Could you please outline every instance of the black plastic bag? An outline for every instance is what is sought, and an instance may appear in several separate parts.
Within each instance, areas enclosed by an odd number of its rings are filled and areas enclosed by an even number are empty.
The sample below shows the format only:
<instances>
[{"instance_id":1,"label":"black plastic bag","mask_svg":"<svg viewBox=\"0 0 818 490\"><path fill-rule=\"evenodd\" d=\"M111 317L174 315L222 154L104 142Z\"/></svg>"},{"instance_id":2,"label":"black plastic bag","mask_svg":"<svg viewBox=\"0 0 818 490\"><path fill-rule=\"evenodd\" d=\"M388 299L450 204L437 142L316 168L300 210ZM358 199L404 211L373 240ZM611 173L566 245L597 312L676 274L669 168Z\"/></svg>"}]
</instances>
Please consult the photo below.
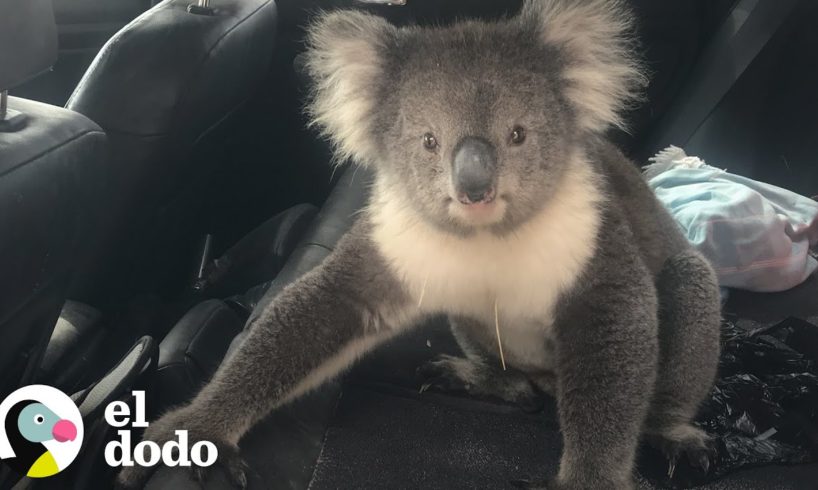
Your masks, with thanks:
<instances>
[{"instance_id":1,"label":"black plastic bag","mask_svg":"<svg viewBox=\"0 0 818 490\"><path fill-rule=\"evenodd\" d=\"M742 468L767 464L799 464L818 460L818 356L818 327L802 320L791 318L776 325L749 331L740 328L725 318L722 325L722 352L718 378L695 422L713 437L715 453L707 473L685 461L679 461L673 471L659 471L669 465L659 453L648 451L639 466L643 476L664 487L685 488L700 485Z\"/></svg>"}]
</instances>

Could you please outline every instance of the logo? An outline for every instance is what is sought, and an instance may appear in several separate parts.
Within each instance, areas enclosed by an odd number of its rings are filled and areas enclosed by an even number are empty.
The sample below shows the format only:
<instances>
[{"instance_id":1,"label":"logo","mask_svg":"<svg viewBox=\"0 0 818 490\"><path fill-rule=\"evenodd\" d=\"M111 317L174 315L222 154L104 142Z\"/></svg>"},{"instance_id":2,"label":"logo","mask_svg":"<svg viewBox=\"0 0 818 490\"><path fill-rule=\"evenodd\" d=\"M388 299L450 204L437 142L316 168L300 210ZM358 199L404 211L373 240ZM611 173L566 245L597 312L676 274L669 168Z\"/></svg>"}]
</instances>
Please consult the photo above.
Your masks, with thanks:
<instances>
[{"instance_id":1,"label":"logo","mask_svg":"<svg viewBox=\"0 0 818 490\"><path fill-rule=\"evenodd\" d=\"M18 473L34 478L42 478L52 476L66 469L76 458L82 444L84 430L83 423L79 410L70 398L58 389L44 385L30 385L19 389L12 393L0 403L0 459Z\"/></svg>"},{"instance_id":2,"label":"logo","mask_svg":"<svg viewBox=\"0 0 818 490\"><path fill-rule=\"evenodd\" d=\"M218 457L218 449L211 441L197 441L190 447L187 430L173 430L177 439L167 441L162 445L149 440L142 441L132 447L131 431L125 427L129 424L135 428L147 428L145 396L145 391L132 391L135 404L135 414L131 414L130 408L124 401L115 401L106 406L105 419L110 427L121 428L117 433L119 440L115 439L106 444L104 454L106 463L112 467L136 465L146 467L151 467L161 462L166 466L172 467L177 466L189 467L193 465L200 467L206 467L214 464Z\"/></svg>"}]
</instances>

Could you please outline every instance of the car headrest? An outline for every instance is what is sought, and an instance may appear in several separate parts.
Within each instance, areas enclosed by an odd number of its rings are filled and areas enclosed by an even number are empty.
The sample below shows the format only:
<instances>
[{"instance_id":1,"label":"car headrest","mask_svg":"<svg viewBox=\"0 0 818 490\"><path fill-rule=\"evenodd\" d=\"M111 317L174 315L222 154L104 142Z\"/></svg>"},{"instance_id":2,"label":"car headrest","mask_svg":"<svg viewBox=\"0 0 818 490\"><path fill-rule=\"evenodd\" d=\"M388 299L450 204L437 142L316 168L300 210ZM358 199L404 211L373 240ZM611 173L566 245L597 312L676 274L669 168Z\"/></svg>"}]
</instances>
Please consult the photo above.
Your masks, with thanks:
<instances>
[{"instance_id":1,"label":"car headrest","mask_svg":"<svg viewBox=\"0 0 818 490\"><path fill-rule=\"evenodd\" d=\"M49 69L57 58L57 30L51 0L0 0L0 91L10 89L23 83Z\"/></svg>"},{"instance_id":2,"label":"car headrest","mask_svg":"<svg viewBox=\"0 0 818 490\"><path fill-rule=\"evenodd\" d=\"M187 9L197 0L166 0L149 9L123 28L106 43L88 69L66 105L70 109L85 115L102 126L109 134L116 132L150 138L154 145L161 138L173 134L185 138L173 141L175 146L185 148L186 142L212 127L251 95L267 75L270 61L274 52L277 13L275 0L226 0L210 1L211 14L196 15L201 9Z\"/></svg>"}]
</instances>

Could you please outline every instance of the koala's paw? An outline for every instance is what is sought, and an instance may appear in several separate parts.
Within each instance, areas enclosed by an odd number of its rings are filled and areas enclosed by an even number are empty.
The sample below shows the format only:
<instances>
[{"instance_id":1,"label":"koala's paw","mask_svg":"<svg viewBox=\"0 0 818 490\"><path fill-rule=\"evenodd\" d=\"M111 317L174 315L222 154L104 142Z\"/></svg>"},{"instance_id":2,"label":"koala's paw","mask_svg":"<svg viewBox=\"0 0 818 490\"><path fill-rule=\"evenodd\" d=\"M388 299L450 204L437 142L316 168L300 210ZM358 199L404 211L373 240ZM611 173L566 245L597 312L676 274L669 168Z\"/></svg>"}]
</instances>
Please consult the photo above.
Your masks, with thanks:
<instances>
[{"instance_id":1,"label":"koala's paw","mask_svg":"<svg viewBox=\"0 0 818 490\"><path fill-rule=\"evenodd\" d=\"M445 355L440 355L434 359L426 362L418 368L417 373L419 378L423 380L419 392L423 393L431 388L442 391L469 392L477 380L476 369L468 359Z\"/></svg>"},{"instance_id":2,"label":"koala's paw","mask_svg":"<svg viewBox=\"0 0 818 490\"><path fill-rule=\"evenodd\" d=\"M217 448L219 456L217 462L214 466L206 467L193 467L193 476L195 480L202 482L206 480L211 469L216 465L223 467L230 481L236 488L247 489L247 475L248 467L245 461L241 458L239 448L234 444L213 441Z\"/></svg>"},{"instance_id":3,"label":"koala's paw","mask_svg":"<svg viewBox=\"0 0 818 490\"><path fill-rule=\"evenodd\" d=\"M248 467L242 459L237 445L218 438L218 431L207 429L201 418L196 416L196 411L188 407L184 407L168 413L158 420L150 424L143 436L142 440L149 440L155 442L161 447L165 443L172 440L176 440L175 430L187 430L190 447L198 441L208 441L214 444L218 451L218 458L216 463L209 467L203 467L191 466L187 468L190 472L191 478L200 482L204 481L213 467L217 465L223 467L231 481L238 488L246 488L247 484L246 472ZM137 465L123 468L116 478L115 486L120 489L134 490L143 488L159 466L143 467Z\"/></svg>"},{"instance_id":4,"label":"koala's paw","mask_svg":"<svg viewBox=\"0 0 818 490\"><path fill-rule=\"evenodd\" d=\"M522 372L515 370L504 371L498 366L489 365L466 358L445 355L441 355L436 358L425 363L418 370L418 375L423 381L419 391L422 393L430 389L446 392L460 392L472 395L494 397L517 405L524 411L529 413L541 411L544 407L545 399L542 393L537 390Z\"/></svg>"},{"instance_id":5,"label":"koala's paw","mask_svg":"<svg viewBox=\"0 0 818 490\"><path fill-rule=\"evenodd\" d=\"M661 451L668 460L668 478L672 478L680 459L684 457L692 467L697 468L706 474L709 470L710 466L716 455L716 450L712 438L700 429L688 424L684 424L648 437L648 442Z\"/></svg>"}]
</instances>

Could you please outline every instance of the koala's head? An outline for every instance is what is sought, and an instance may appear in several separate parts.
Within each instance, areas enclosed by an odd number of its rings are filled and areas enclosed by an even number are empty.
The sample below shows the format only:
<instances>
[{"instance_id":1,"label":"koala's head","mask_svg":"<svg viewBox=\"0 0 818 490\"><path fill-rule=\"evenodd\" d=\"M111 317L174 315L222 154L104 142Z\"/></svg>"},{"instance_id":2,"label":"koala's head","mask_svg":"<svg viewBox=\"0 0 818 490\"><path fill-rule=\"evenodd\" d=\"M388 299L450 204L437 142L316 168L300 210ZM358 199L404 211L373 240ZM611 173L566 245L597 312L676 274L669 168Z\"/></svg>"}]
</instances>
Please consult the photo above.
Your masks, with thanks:
<instances>
[{"instance_id":1,"label":"koala's head","mask_svg":"<svg viewBox=\"0 0 818 490\"><path fill-rule=\"evenodd\" d=\"M645 79L632 55L630 14L618 0L528 0L518 16L493 22L466 21L445 28L395 27L381 18L352 10L323 14L309 29L308 68L315 84L308 109L313 121L334 144L338 158L373 167L381 186L424 219L442 229L462 234L482 228L502 233L515 229L548 203L578 147L612 126L624 127L620 112L635 100Z\"/></svg>"}]
</instances>

